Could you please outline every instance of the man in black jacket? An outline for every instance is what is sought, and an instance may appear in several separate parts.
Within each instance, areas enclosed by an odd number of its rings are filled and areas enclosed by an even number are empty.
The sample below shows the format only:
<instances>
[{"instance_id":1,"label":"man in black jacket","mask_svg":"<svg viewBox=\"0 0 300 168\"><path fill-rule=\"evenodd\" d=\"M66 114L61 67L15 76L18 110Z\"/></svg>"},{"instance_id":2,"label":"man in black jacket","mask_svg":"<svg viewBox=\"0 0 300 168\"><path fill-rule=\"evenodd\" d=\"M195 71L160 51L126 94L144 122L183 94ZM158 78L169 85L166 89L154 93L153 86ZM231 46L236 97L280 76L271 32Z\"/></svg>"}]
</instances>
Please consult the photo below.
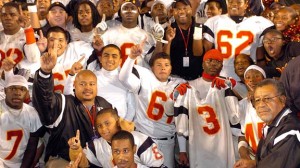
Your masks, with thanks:
<instances>
[{"instance_id":1,"label":"man in black jacket","mask_svg":"<svg viewBox=\"0 0 300 168\"><path fill-rule=\"evenodd\" d=\"M263 134L258 146L256 157L256 162L252 160L248 160L242 159L235 164L235 168L245 167L254 167L263 168L267 167L278 168L295 168L300 166L300 142L300 132L299 134L300 127L300 123L298 119L292 112L285 104L286 98L285 90L283 86L280 82L273 79L266 79L257 85L254 91L254 104L256 111L258 115L265 123L263 130Z\"/></svg>"},{"instance_id":2,"label":"man in black jacket","mask_svg":"<svg viewBox=\"0 0 300 168\"><path fill-rule=\"evenodd\" d=\"M98 136L94 126L94 119L98 111L104 108L112 108L111 104L107 102L104 98L97 96L97 79L93 72L86 70L80 71L77 75L74 84L75 96L58 94L53 92L53 79L52 70L56 64L58 45L58 41L55 41L53 47L48 49L48 52L41 57L41 68L36 72L34 80L33 91L33 104L40 116L42 123L50 130L50 136L46 150L45 161L48 161L46 166L51 167L64 167L68 165L69 157L69 147L67 142L69 138L74 137L76 133L76 130L80 130L83 135L80 140L84 146L89 141Z\"/></svg>"}]
</instances>

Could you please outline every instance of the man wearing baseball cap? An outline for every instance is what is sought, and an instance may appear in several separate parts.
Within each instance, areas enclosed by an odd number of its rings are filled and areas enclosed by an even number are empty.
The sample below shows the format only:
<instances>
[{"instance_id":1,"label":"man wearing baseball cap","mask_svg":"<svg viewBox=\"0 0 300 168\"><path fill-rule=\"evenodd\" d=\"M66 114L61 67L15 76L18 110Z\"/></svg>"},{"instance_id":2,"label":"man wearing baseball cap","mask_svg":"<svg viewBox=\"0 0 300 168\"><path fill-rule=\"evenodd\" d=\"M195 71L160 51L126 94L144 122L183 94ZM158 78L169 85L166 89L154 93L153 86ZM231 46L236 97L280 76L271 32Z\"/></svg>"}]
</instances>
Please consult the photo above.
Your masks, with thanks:
<instances>
[{"instance_id":1,"label":"man wearing baseball cap","mask_svg":"<svg viewBox=\"0 0 300 168\"><path fill-rule=\"evenodd\" d=\"M5 82L5 86L4 90L6 95L5 99L0 101L0 130L1 134L0 139L0 167L30 167L34 159L40 134L41 134L42 126L40 119L37 112L33 107L26 104L24 102L26 95L28 92L28 87L27 80L22 76L18 75L8 76Z\"/></svg>"}]
</instances>

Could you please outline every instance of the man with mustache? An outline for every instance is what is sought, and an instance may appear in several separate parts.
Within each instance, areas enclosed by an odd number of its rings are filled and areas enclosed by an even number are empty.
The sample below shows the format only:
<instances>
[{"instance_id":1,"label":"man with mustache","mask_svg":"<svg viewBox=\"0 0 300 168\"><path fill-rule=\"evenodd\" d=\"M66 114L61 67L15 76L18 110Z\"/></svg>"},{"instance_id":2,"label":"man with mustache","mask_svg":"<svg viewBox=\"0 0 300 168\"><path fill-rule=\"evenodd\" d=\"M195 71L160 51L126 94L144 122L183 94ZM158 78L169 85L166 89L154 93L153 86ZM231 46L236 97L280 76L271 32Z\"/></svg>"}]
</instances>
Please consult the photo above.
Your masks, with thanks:
<instances>
[{"instance_id":1,"label":"man with mustache","mask_svg":"<svg viewBox=\"0 0 300 168\"><path fill-rule=\"evenodd\" d=\"M74 81L75 96L69 95L66 96L58 93L54 93L53 78L54 76L52 72L57 62L59 50L58 47L58 39L53 39L53 47L48 48L48 52L44 53L41 59L41 68L36 72L33 87L33 105L37 110L41 118L42 123L49 129L50 135L46 150L45 161L48 162L45 167L64 167L68 165L70 160L68 152L69 148L67 142L70 138L75 136L76 129L80 131L83 135L80 140L83 145L94 138L98 137L94 124L94 119L99 110L106 108L112 108L111 104L107 102L104 98L97 96L97 79L94 73L88 70L84 70L78 73Z\"/></svg>"}]
</instances>

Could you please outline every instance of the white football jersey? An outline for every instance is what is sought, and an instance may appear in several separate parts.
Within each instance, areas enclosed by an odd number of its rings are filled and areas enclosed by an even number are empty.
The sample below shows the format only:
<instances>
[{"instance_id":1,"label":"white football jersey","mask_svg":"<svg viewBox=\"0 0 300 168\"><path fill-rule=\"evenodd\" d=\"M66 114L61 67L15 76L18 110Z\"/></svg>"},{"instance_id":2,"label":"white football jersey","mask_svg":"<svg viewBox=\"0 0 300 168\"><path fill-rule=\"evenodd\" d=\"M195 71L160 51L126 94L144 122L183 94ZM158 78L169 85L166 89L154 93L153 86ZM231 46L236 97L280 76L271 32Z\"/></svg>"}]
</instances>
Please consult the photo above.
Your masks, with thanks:
<instances>
[{"instance_id":1,"label":"white football jersey","mask_svg":"<svg viewBox=\"0 0 300 168\"><path fill-rule=\"evenodd\" d=\"M233 167L235 160L231 129L230 127L229 120L232 124L236 124L235 116L237 116L237 111L229 110L228 109L224 90L219 90L211 87L208 93L206 99L199 99L197 91L193 88L192 89L188 89L185 95L179 95L175 103L175 121L177 134L188 137L189 145L189 157L190 167L205 168L211 167L218 168L228 168Z\"/></svg>"},{"instance_id":2,"label":"white football jersey","mask_svg":"<svg viewBox=\"0 0 300 168\"><path fill-rule=\"evenodd\" d=\"M70 71L72 66L75 62L79 61L81 57L85 57L84 58L81 62L84 68L86 66L86 62L91 54L92 54L93 50L92 46L88 43L83 41L76 41L74 42L69 43L64 53L58 57L57 56L57 61L56 65L52 71L53 75L54 83L54 91L61 93L64 93L64 87L66 79L67 76Z\"/></svg>"},{"instance_id":3,"label":"white football jersey","mask_svg":"<svg viewBox=\"0 0 300 168\"><path fill-rule=\"evenodd\" d=\"M101 37L103 39L104 45L110 44L114 44L118 46L121 50L123 63L129 55L130 49L133 45L140 44L146 37L146 42L144 46L143 51L142 58L138 58L137 60L137 64L145 67L150 68L149 67L148 63L151 57L152 51L153 51L156 44L156 42L153 36L149 33L137 26L134 28L126 28L122 25L119 25L108 29Z\"/></svg>"},{"instance_id":4,"label":"white football jersey","mask_svg":"<svg viewBox=\"0 0 300 168\"><path fill-rule=\"evenodd\" d=\"M29 71L32 78L37 68L38 70L40 66L39 62L40 58L40 52L36 43L28 44L26 44L26 38L23 27L18 32L13 35L7 35L3 32L5 31L0 31L0 57L1 55L0 62L0 66L1 68L2 60L5 58L10 55L14 48L13 60L15 61L17 68L21 69L25 69Z\"/></svg>"},{"instance_id":5,"label":"white football jersey","mask_svg":"<svg viewBox=\"0 0 300 168\"><path fill-rule=\"evenodd\" d=\"M255 109L250 101L246 98L245 98L239 102L240 110L240 122L243 135L244 134L247 141L249 145L252 149L254 153L256 153L258 144L260 139L262 136L262 129L264 125L264 123L258 116Z\"/></svg>"},{"instance_id":6,"label":"white football jersey","mask_svg":"<svg viewBox=\"0 0 300 168\"><path fill-rule=\"evenodd\" d=\"M213 43L215 48L221 51L223 56L223 68L220 74L221 76L230 77L234 77L234 79L239 81L239 77L235 74L234 69L234 60L235 56L241 53L248 54L256 62L256 48L262 46L262 35L263 31L270 27L274 25L271 21L263 17L259 16L253 16L248 18L244 18L244 20L238 24L234 21L226 14L213 17L209 19L205 22L205 25L208 29L204 33L204 38Z\"/></svg>"},{"instance_id":7,"label":"white football jersey","mask_svg":"<svg viewBox=\"0 0 300 168\"><path fill-rule=\"evenodd\" d=\"M120 73L120 79L127 88L131 91L136 94L137 99L137 103L136 114L134 122L137 130L151 137L156 138L161 138L170 137L174 136L175 132L175 128L173 116L173 111L174 103L170 96L176 86L181 83L185 82L183 79L170 77L167 82L160 82L151 71L145 68L141 67L137 65L134 67L138 70L139 78L131 73L134 60L128 58L124 64ZM126 74L122 74L121 71L126 72ZM123 77L124 81L121 80Z\"/></svg>"},{"instance_id":8,"label":"white football jersey","mask_svg":"<svg viewBox=\"0 0 300 168\"><path fill-rule=\"evenodd\" d=\"M162 152L158 150L158 148L151 138L139 132L135 131L131 132L134 138L135 143L137 147L136 150L134 157L135 162L150 167L159 167L164 164L163 163L164 160ZM86 155L86 156L90 163L105 168L110 168L115 166L113 160L111 146L107 141L102 138L98 138L100 139L94 139L92 143L93 143L93 145L87 145L87 148L83 150ZM94 147L90 147L93 146L94 145ZM90 148L95 148L93 149Z\"/></svg>"},{"instance_id":9,"label":"white football jersey","mask_svg":"<svg viewBox=\"0 0 300 168\"><path fill-rule=\"evenodd\" d=\"M11 108L6 105L5 100L0 100L0 136L0 168L2 164L5 167L20 167L22 162L23 157L30 137L30 133L36 132L42 125L40 119L36 110L32 107L28 105L23 103L23 108L20 110L16 110Z\"/></svg>"}]
</instances>

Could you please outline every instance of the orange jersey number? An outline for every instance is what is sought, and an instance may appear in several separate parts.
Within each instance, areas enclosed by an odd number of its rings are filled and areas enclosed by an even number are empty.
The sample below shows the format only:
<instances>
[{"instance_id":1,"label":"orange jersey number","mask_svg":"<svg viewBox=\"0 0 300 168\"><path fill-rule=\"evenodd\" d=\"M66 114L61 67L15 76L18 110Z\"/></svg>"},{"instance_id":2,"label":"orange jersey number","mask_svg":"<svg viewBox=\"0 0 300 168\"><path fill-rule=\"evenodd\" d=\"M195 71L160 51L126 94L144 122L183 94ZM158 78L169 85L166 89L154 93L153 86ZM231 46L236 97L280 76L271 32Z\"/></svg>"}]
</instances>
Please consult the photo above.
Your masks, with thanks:
<instances>
[{"instance_id":1,"label":"orange jersey number","mask_svg":"<svg viewBox=\"0 0 300 168\"><path fill-rule=\"evenodd\" d=\"M123 65L129 54L129 51L132 46L134 46L134 44L132 43L123 43L120 48L122 57L122 61L121 66Z\"/></svg>"},{"instance_id":2,"label":"orange jersey number","mask_svg":"<svg viewBox=\"0 0 300 168\"><path fill-rule=\"evenodd\" d=\"M258 141L260 141L255 139L255 135L254 135L255 133L253 129L254 128L252 123L248 123L247 125L246 123L245 133L245 137L247 141L250 145L254 153L256 153L257 149L258 142ZM263 123L261 122L259 123L257 123L257 128L258 138L260 139L262 137L262 133Z\"/></svg>"},{"instance_id":3,"label":"orange jersey number","mask_svg":"<svg viewBox=\"0 0 300 168\"><path fill-rule=\"evenodd\" d=\"M163 102L167 101L167 97L165 93L164 92L156 91L152 94L147 111L147 116L151 119L155 121L156 121L160 120L163 116L164 112L164 106L156 102L157 98L160 98ZM166 122L169 124L172 122L173 118L173 116L169 116ZM154 109L156 109L159 111L156 113L154 113Z\"/></svg>"},{"instance_id":4,"label":"orange jersey number","mask_svg":"<svg viewBox=\"0 0 300 168\"><path fill-rule=\"evenodd\" d=\"M18 49L19 48L14 48L14 54L12 56L15 63L18 64L21 60L22 62L23 56L23 52ZM6 58L7 55L8 57L11 53L13 49L11 47L6 53L0 49L1 60L0 63L0 68L2 65L2 60Z\"/></svg>"},{"instance_id":5,"label":"orange jersey number","mask_svg":"<svg viewBox=\"0 0 300 168\"><path fill-rule=\"evenodd\" d=\"M12 137L16 137L12 150L8 156L4 158L6 159L4 160L9 160L14 157L14 156L16 153L22 139L23 135L23 131L21 130L14 130L12 131L8 131L7 134L7 139L8 141L12 140Z\"/></svg>"},{"instance_id":6,"label":"orange jersey number","mask_svg":"<svg viewBox=\"0 0 300 168\"><path fill-rule=\"evenodd\" d=\"M207 126L204 126L203 128L204 132L205 132L210 135L216 134L220 129L220 125L215 112L213 108L209 106L200 106L202 107L198 107L198 113L203 116L204 119L206 120Z\"/></svg>"},{"instance_id":7,"label":"orange jersey number","mask_svg":"<svg viewBox=\"0 0 300 168\"><path fill-rule=\"evenodd\" d=\"M253 43L254 35L249 31L239 31L234 37L232 32L228 30L222 30L217 33L217 38L218 50L222 52L221 48L225 48L226 49L226 53L223 53L222 51L223 58L229 58L233 55L232 54L235 56L239 54L240 54L241 51ZM240 39L245 38L245 40L234 49L231 43L230 42L233 38ZM222 38L226 38L228 40L222 40ZM234 53L231 52L234 50Z\"/></svg>"}]
</instances>

